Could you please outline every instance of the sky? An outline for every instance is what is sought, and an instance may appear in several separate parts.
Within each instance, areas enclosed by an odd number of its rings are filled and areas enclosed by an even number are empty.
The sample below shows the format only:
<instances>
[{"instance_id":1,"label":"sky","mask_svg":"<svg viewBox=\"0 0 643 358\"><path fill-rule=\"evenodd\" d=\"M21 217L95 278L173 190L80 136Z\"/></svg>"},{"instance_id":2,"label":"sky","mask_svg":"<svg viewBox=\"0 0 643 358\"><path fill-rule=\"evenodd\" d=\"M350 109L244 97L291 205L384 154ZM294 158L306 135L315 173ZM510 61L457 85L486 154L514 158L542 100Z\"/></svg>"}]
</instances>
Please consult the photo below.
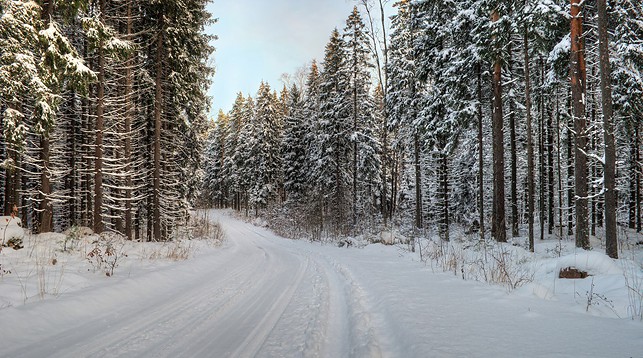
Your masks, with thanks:
<instances>
[{"instance_id":1,"label":"sky","mask_svg":"<svg viewBox=\"0 0 643 358\"><path fill-rule=\"evenodd\" d=\"M213 43L216 49L214 56L215 73L209 95L213 98L211 112L214 116L221 108L225 113L230 110L238 92L255 96L261 82L268 82L273 89L280 90L284 86L279 77L284 73L293 73L299 68L308 64L314 59L322 61L325 46L334 28L343 29L346 19L358 1L352 0L214 0L208 5L208 9L218 21L207 29L208 33L219 37Z\"/></svg>"}]
</instances>

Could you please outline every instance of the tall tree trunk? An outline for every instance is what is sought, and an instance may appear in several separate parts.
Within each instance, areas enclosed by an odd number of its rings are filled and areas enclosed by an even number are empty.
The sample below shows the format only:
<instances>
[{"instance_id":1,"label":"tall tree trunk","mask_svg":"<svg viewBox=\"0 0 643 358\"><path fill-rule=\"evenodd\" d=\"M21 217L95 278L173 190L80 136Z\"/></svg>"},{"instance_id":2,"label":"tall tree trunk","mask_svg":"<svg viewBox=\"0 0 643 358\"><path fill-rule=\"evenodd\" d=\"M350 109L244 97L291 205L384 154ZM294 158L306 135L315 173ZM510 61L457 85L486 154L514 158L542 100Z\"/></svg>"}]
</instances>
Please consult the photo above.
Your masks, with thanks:
<instances>
[{"instance_id":1,"label":"tall tree trunk","mask_svg":"<svg viewBox=\"0 0 643 358\"><path fill-rule=\"evenodd\" d=\"M606 0L597 0L598 16L599 54L601 85L601 99L603 115L605 154L604 182L605 188L605 228L606 254L612 258L618 258L617 235L616 224L617 196L615 182L615 172L616 154L614 134L612 101L611 86L611 74L609 54L608 31L608 18Z\"/></svg>"},{"instance_id":2,"label":"tall tree trunk","mask_svg":"<svg viewBox=\"0 0 643 358\"><path fill-rule=\"evenodd\" d=\"M534 161L532 129L531 98L530 60L529 51L528 31L527 26L525 26L523 39L525 86L525 106L526 118L527 140L527 209L528 231L529 248L531 252L534 252Z\"/></svg>"},{"instance_id":3,"label":"tall tree trunk","mask_svg":"<svg viewBox=\"0 0 643 358\"><path fill-rule=\"evenodd\" d=\"M358 67L356 51L357 51L357 45L354 41L353 48L353 52L354 56L353 61L353 85L352 94L353 116L353 148L352 169L353 173L352 194L352 226L353 230L356 230L357 222L357 213L358 207L357 202L358 198L357 191L358 187L357 183L358 177L358 167L357 163L358 157L358 137L357 133L358 129L357 123L358 119L358 107L357 84L357 75Z\"/></svg>"},{"instance_id":4,"label":"tall tree trunk","mask_svg":"<svg viewBox=\"0 0 643 358\"><path fill-rule=\"evenodd\" d=\"M635 120L635 118L631 118L629 121L631 139L629 145L630 146L628 174L629 182L628 216L628 227L631 229L636 229L637 221L637 203L638 195L637 191L638 175L637 171L638 167L638 160L637 156L638 148L638 125Z\"/></svg>"},{"instance_id":5,"label":"tall tree trunk","mask_svg":"<svg viewBox=\"0 0 643 358\"><path fill-rule=\"evenodd\" d=\"M492 126L493 148L493 205L492 228L492 236L499 242L506 242L505 195L504 166L504 147L502 97L502 60L498 52L493 68L493 122ZM499 13L495 9L492 14L492 22L499 22Z\"/></svg>"},{"instance_id":6,"label":"tall tree trunk","mask_svg":"<svg viewBox=\"0 0 643 358\"><path fill-rule=\"evenodd\" d=\"M388 136L388 112L386 103L388 86L387 81L386 70L388 62L388 50L386 18L384 4L384 0L378 0L380 15L380 21L383 49L382 47L383 63L380 57L379 46L379 41L376 36L377 33L374 24L375 20L372 15L368 0L362 0L362 4L366 12L369 21L370 29L369 35L372 42L372 52L374 56L380 86L382 90L383 97L382 124L381 132L382 142L382 151L381 155L382 171L381 176L382 180L381 199L381 211L385 226L387 225L387 221L393 210L393 202L391 199L391 204L388 204L387 173L387 165L393 165L389 159ZM392 180L391 195L393 195L395 189ZM390 171L393 172L393 167Z\"/></svg>"},{"instance_id":7,"label":"tall tree trunk","mask_svg":"<svg viewBox=\"0 0 643 358\"><path fill-rule=\"evenodd\" d=\"M587 159L586 155L587 133L585 112L586 90L586 68L584 54L583 31L583 17L581 9L582 5L581 0L571 0L571 61L570 72L572 96L572 106L574 122L575 142L575 161L574 174L576 226L575 240L576 246L585 249L590 249L589 236L587 198Z\"/></svg>"},{"instance_id":8,"label":"tall tree trunk","mask_svg":"<svg viewBox=\"0 0 643 358\"><path fill-rule=\"evenodd\" d=\"M636 165L635 170L635 177L636 185L635 183L636 199L636 231L640 233L642 230L642 223L643 219L642 210L642 201L641 178L643 169L643 165L641 162L641 132L640 134L641 123L638 118L634 120L635 126L635 161Z\"/></svg>"},{"instance_id":9,"label":"tall tree trunk","mask_svg":"<svg viewBox=\"0 0 643 358\"><path fill-rule=\"evenodd\" d=\"M50 199L52 192L49 169L50 163L50 142L49 137L50 133L42 133L40 140L40 159L42 168L40 178L41 185L40 190L40 194L39 215L38 224L36 229L38 233L52 232L53 211ZM48 0L43 6L42 17L45 27L49 24L54 13L55 1L53 0Z\"/></svg>"},{"instance_id":10,"label":"tall tree trunk","mask_svg":"<svg viewBox=\"0 0 643 358\"><path fill-rule=\"evenodd\" d=\"M479 213L479 225L480 241L484 241L485 232L484 215L484 171L483 148L483 118L482 95L482 67L480 61L477 64L477 97L478 101L477 105L478 127L478 193L479 201L478 199Z\"/></svg>"},{"instance_id":11,"label":"tall tree trunk","mask_svg":"<svg viewBox=\"0 0 643 358\"><path fill-rule=\"evenodd\" d=\"M48 197L51 195L52 191L49 174L50 142L47 134L43 134L41 137L40 146L42 169L40 176L41 185L40 192L41 190L39 209L40 212L37 230L38 233L46 233L52 231L52 227L53 213L51 203Z\"/></svg>"},{"instance_id":12,"label":"tall tree trunk","mask_svg":"<svg viewBox=\"0 0 643 358\"><path fill-rule=\"evenodd\" d=\"M568 93L568 111L567 136L566 140L567 142L567 205L567 235L570 236L574 235L574 184L573 186L574 176L574 134L571 129L574 125L574 119L572 113L571 93Z\"/></svg>"},{"instance_id":13,"label":"tall tree trunk","mask_svg":"<svg viewBox=\"0 0 643 358\"><path fill-rule=\"evenodd\" d=\"M128 239L132 239L133 222L132 191L133 184L132 175L132 146L131 142L132 134L132 121L134 114L133 102L132 98L133 94L133 59L131 53L126 61L125 88L126 109L125 120L125 159L126 163L125 192L125 234ZM127 0L127 35L126 40L133 41L132 30L133 23L132 18L132 0Z\"/></svg>"},{"instance_id":14,"label":"tall tree trunk","mask_svg":"<svg viewBox=\"0 0 643 358\"><path fill-rule=\"evenodd\" d=\"M154 107L154 125L153 148L153 191L152 195L153 217L153 240L158 241L162 240L161 233L161 219L160 196L160 180L161 164L160 159L161 155L160 151L161 139L161 130L163 98L163 91L162 87L163 75L164 31L164 23L163 14L159 12L156 54L155 96Z\"/></svg>"},{"instance_id":15,"label":"tall tree trunk","mask_svg":"<svg viewBox=\"0 0 643 358\"><path fill-rule=\"evenodd\" d=\"M596 195L599 191L597 190L596 185L591 185L588 189L590 198L588 204L589 209L591 209L590 219L590 235L595 236L596 234L596 227L598 222L600 197ZM591 99L590 104L590 126L598 126L598 121L596 120L597 104L596 91L593 87L593 81L588 82L588 97ZM590 181L593 182L598 179L600 171L598 163L594 160L590 162L589 167ZM598 146L596 137L594 134L589 141L590 150L596 151ZM590 78L595 78L596 73L594 66L592 66Z\"/></svg>"},{"instance_id":16,"label":"tall tree trunk","mask_svg":"<svg viewBox=\"0 0 643 358\"><path fill-rule=\"evenodd\" d=\"M382 163L383 167L383 174L382 172L383 184L382 201L384 204L384 210L383 214L384 224L386 226L388 218L392 215L393 209L393 200L391 200L391 204L387 205L387 194L386 184L387 172L386 163L389 162L388 133L388 108L386 104L388 87L388 77L386 71L382 71L380 65L380 83L382 83L382 89L384 101L383 110L383 132L382 155L384 159ZM384 4L384 0L379 0L380 12L380 24L382 33L383 45L382 51L384 59L383 67L385 70L388 66L388 44L386 18ZM392 179L391 197L395 191L394 182ZM394 172L392 168L390 172Z\"/></svg>"},{"instance_id":17,"label":"tall tree trunk","mask_svg":"<svg viewBox=\"0 0 643 358\"><path fill-rule=\"evenodd\" d=\"M555 198L554 165L554 155L553 150L554 146L553 131L554 131L553 124L553 114L551 110L548 110L546 127L547 139L546 147L548 164L547 163L548 173L548 234L552 236L555 223L554 209L555 203L554 196Z\"/></svg>"},{"instance_id":18,"label":"tall tree trunk","mask_svg":"<svg viewBox=\"0 0 643 358\"><path fill-rule=\"evenodd\" d=\"M71 105L70 126L68 129L69 163L70 172L68 178L67 184L70 191L69 198L67 202L69 210L69 225L77 225L78 178L77 174L78 172L78 145L80 121L80 117L77 106L78 94L74 93L71 100Z\"/></svg>"},{"instance_id":19,"label":"tall tree trunk","mask_svg":"<svg viewBox=\"0 0 643 358\"><path fill-rule=\"evenodd\" d=\"M442 150L439 155L439 165L440 169L439 182L438 184L440 188L441 194L440 192L442 210L441 211L440 230L442 239L449 242L449 227L450 223L449 218L448 178L448 155ZM441 147L443 148L447 145L443 145Z\"/></svg>"},{"instance_id":20,"label":"tall tree trunk","mask_svg":"<svg viewBox=\"0 0 643 358\"><path fill-rule=\"evenodd\" d=\"M103 201L103 188L102 184L103 180L103 142L104 122L105 90L105 63L104 44L101 40L98 50L98 93L96 113L95 134L94 180L94 221L93 225L95 233L101 233L103 230L103 219L102 215ZM99 0L100 14L100 20L104 24L105 0Z\"/></svg>"},{"instance_id":21,"label":"tall tree trunk","mask_svg":"<svg viewBox=\"0 0 643 358\"><path fill-rule=\"evenodd\" d=\"M559 91L557 85L555 89L556 99L556 127L557 149L556 153L557 159L558 189L558 211L559 235L559 239L562 240L563 234L563 195L562 174L561 155L562 145L560 136L561 120L561 114L559 106Z\"/></svg>"},{"instance_id":22,"label":"tall tree trunk","mask_svg":"<svg viewBox=\"0 0 643 358\"><path fill-rule=\"evenodd\" d=\"M516 134L516 126L515 122L516 112L516 106L515 101L512 97L510 101L509 126L510 132L510 147L511 169L510 168L511 176L510 190L511 198L511 227L512 237L518 237L519 235L518 197L517 190L517 157ZM514 72L512 56L513 57L511 44L509 47L510 65L509 71L511 72L511 76L513 77L513 70Z\"/></svg>"},{"instance_id":23,"label":"tall tree trunk","mask_svg":"<svg viewBox=\"0 0 643 358\"><path fill-rule=\"evenodd\" d=\"M82 209L82 217L83 225L90 227L93 226L93 218L92 214L93 210L92 173L92 161L90 151L92 144L91 136L87 135L83 135L81 140L82 142L82 152L81 157L84 157L84 179L82 183L81 189L84 193L84 197ZM82 127L81 132L90 133L93 128L91 121L92 109L90 105L90 101L84 96L81 101L82 107L81 125ZM94 90L92 87L92 96Z\"/></svg>"},{"instance_id":24,"label":"tall tree trunk","mask_svg":"<svg viewBox=\"0 0 643 358\"><path fill-rule=\"evenodd\" d=\"M414 135L414 156L415 178L415 207L415 227L419 229L422 228L423 224L422 220L423 216L422 209L422 191L421 184L422 178L421 174L420 157L420 145L419 134L416 128Z\"/></svg>"},{"instance_id":25,"label":"tall tree trunk","mask_svg":"<svg viewBox=\"0 0 643 358\"><path fill-rule=\"evenodd\" d=\"M634 179L636 183L635 185L636 195L636 232L641 232L641 224L642 219L641 214L641 199L643 199L641 193L641 173L643 170L643 166L641 163L641 123L638 118L634 120L634 143L635 151L634 155L635 161L635 172Z\"/></svg>"},{"instance_id":26,"label":"tall tree trunk","mask_svg":"<svg viewBox=\"0 0 643 358\"><path fill-rule=\"evenodd\" d=\"M539 209L540 241L544 240L544 235L545 231L544 227L545 219L545 199L546 183L547 179L545 163L545 150L544 146L545 128L544 121L545 123L545 107L544 96L545 76L544 61L541 57L539 62L540 70L540 87L539 110L539 180Z\"/></svg>"}]
</instances>

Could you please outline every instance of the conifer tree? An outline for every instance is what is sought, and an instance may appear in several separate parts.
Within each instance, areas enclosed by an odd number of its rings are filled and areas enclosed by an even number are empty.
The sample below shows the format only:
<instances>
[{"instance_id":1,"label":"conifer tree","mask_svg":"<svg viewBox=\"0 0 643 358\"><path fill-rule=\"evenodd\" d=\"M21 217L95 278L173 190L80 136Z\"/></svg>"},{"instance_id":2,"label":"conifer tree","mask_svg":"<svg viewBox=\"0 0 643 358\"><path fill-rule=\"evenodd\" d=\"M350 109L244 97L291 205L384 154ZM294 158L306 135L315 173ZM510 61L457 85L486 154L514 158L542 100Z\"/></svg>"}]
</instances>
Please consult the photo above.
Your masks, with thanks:
<instances>
[{"instance_id":1,"label":"conifer tree","mask_svg":"<svg viewBox=\"0 0 643 358\"><path fill-rule=\"evenodd\" d=\"M315 190L323 195L321 204L322 216L328 213L335 225L334 232L345 232L347 228L345 220L351 217L351 184L352 180L350 163L352 144L351 138L352 130L352 123L349 114L349 94L343 84L347 82L344 63L345 55L345 44L336 28L332 33L329 41L326 46L323 70L320 75L319 92L319 120L316 132L318 141L315 145L313 174L316 180Z\"/></svg>"},{"instance_id":2,"label":"conifer tree","mask_svg":"<svg viewBox=\"0 0 643 358\"><path fill-rule=\"evenodd\" d=\"M373 114L374 110L374 104L369 92L371 87L370 70L372 66L368 48L369 44L365 26L356 6L346 21L346 26L343 33L344 45L344 58L342 62L346 76L341 78L347 82L338 84L343 90L348 92L349 102L347 108L352 128L351 138L352 144L352 224L355 228L360 213L366 211L372 214L374 208L366 209L374 204L373 197L379 186L380 180L379 173L381 169L380 153L380 144L377 139Z\"/></svg>"}]
</instances>

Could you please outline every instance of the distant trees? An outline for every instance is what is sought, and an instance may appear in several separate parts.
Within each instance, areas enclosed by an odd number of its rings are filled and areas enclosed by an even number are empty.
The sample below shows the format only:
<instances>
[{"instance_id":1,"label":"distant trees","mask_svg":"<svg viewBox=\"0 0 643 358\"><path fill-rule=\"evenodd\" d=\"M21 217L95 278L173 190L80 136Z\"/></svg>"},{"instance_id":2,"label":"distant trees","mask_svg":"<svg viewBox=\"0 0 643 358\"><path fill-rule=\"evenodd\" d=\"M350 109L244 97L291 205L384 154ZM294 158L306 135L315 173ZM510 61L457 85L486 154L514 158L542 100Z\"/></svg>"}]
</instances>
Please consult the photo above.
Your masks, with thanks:
<instances>
[{"instance_id":1,"label":"distant trees","mask_svg":"<svg viewBox=\"0 0 643 358\"><path fill-rule=\"evenodd\" d=\"M91 226L97 233L107 229L119 232L130 238L164 241L187 216L188 200L194 197L200 179L193 173L198 172L206 123L207 99L204 92L211 70L206 63L212 49L209 44L210 37L202 32L203 26L211 21L203 0L169 1L140 4L130 0L116 1L97 0L59 1L0 1L2 21L20 22L0 25L0 40L3 50L0 66L3 91L0 95L0 121L2 128L2 206L5 210L15 204L19 207L22 219L34 232L61 231L73 225Z\"/></svg>"},{"instance_id":2,"label":"distant trees","mask_svg":"<svg viewBox=\"0 0 643 358\"><path fill-rule=\"evenodd\" d=\"M535 236L574 236L578 247L589 248L589 235L605 239L607 254L617 258L616 225L620 224L641 231L641 119L643 105L641 5L629 0L616 3L549 0L539 2L480 0L465 3L457 1L399 0L394 5L398 12L392 16L384 62L373 48L383 44L372 34L375 5L361 0L369 22L365 26L356 8L350 15L343 33L332 31L321 66L313 62L305 87L290 87L282 120L280 149L286 202L276 199L244 204L278 213L292 213L295 206L306 213L298 224L316 233L338 234L359 233L361 224L384 224L387 218L411 233L432 228L446 241L454 222L485 237L485 222L491 222L491 238L505 242L508 228L513 236L526 236L533 251ZM241 126L257 127L260 123L258 113L248 115ZM239 141L243 153L254 153L253 140ZM252 165L246 170L238 166L233 178L245 176L260 166ZM247 176L250 181L260 177L257 173ZM248 160L262 156L249 155Z\"/></svg>"}]
</instances>

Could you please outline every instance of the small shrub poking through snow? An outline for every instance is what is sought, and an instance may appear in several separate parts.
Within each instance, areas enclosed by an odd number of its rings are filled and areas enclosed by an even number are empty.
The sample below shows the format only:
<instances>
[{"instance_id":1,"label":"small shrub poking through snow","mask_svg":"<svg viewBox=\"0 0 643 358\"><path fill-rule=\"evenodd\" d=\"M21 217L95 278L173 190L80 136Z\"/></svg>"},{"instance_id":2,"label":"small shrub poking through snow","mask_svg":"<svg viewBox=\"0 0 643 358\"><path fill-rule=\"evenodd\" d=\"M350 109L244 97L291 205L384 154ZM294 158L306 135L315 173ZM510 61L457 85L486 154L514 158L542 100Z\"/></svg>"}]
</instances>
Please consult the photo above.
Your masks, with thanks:
<instances>
[{"instance_id":1,"label":"small shrub poking through snow","mask_svg":"<svg viewBox=\"0 0 643 358\"><path fill-rule=\"evenodd\" d=\"M105 271L106 276L110 277L114 275L114 271L119 264L119 260L128 255L123 252L124 245L120 239L121 243L117 243L119 240L111 235L102 235L99 239L93 242L94 247L87 255L87 259L94 269L94 271L103 270Z\"/></svg>"},{"instance_id":2,"label":"small shrub poking through snow","mask_svg":"<svg viewBox=\"0 0 643 358\"><path fill-rule=\"evenodd\" d=\"M507 243L503 244L490 240L481 243L477 240L455 240L447 242L437 238L421 241L421 250L424 258L428 264L445 272L452 272L463 279L479 281L505 286L509 290L513 290L527 283L533 281L534 273L524 249Z\"/></svg>"}]
</instances>

